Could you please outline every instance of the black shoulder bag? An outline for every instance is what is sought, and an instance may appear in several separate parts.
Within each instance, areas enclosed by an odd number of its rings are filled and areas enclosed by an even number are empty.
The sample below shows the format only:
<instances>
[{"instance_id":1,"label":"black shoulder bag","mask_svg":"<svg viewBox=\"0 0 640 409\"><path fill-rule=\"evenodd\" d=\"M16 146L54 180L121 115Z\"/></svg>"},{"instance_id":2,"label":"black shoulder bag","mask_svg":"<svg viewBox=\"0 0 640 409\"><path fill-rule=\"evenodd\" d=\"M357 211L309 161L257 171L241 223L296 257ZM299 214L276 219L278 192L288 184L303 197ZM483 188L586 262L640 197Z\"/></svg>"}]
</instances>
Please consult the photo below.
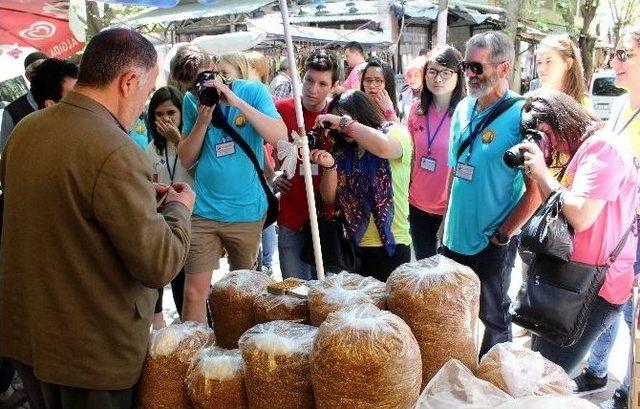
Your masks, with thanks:
<instances>
[{"instance_id":1,"label":"black shoulder bag","mask_svg":"<svg viewBox=\"0 0 640 409\"><path fill-rule=\"evenodd\" d=\"M573 238L571 229L561 211L562 195L560 190L551 194L526 225L521 236L522 243L529 249L534 251L534 257L513 307L511 314L512 321L518 325L547 340L562 347L574 345L582 337L591 309L604 282L607 270L616 260L623 248L636 222L635 218L604 265L592 265L568 260L573 248Z\"/></svg>"},{"instance_id":2,"label":"black shoulder bag","mask_svg":"<svg viewBox=\"0 0 640 409\"><path fill-rule=\"evenodd\" d=\"M265 228L276 222L279 214L279 200L269 186L264 175L264 171L261 167L255 154L248 144L224 118L220 109L217 105L213 112L212 121L212 125L219 128L232 138L235 143L238 144L252 163L259 178L262 187L266 196L268 204L267 212L263 228Z\"/></svg>"}]
</instances>

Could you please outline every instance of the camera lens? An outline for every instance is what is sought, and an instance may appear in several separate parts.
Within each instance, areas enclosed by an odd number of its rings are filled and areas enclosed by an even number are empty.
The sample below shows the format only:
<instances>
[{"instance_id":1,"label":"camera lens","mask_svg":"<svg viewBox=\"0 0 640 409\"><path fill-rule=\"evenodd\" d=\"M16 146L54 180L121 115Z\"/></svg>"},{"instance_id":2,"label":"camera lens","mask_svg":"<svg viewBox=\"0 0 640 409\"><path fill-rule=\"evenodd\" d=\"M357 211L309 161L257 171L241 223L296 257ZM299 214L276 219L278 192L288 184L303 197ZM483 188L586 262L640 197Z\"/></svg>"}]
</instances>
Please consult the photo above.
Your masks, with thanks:
<instances>
[{"instance_id":1,"label":"camera lens","mask_svg":"<svg viewBox=\"0 0 640 409\"><path fill-rule=\"evenodd\" d=\"M204 82L215 79L215 73L212 71L202 71L197 77L194 83L194 87L198 96L199 102L203 105L211 107L218 103L220 99L220 96L216 88L204 86Z\"/></svg>"},{"instance_id":2,"label":"camera lens","mask_svg":"<svg viewBox=\"0 0 640 409\"><path fill-rule=\"evenodd\" d=\"M513 147L506 151L503 156L503 159L506 165L511 168L515 168L524 165L524 157L523 153L519 151L518 147Z\"/></svg>"}]
</instances>

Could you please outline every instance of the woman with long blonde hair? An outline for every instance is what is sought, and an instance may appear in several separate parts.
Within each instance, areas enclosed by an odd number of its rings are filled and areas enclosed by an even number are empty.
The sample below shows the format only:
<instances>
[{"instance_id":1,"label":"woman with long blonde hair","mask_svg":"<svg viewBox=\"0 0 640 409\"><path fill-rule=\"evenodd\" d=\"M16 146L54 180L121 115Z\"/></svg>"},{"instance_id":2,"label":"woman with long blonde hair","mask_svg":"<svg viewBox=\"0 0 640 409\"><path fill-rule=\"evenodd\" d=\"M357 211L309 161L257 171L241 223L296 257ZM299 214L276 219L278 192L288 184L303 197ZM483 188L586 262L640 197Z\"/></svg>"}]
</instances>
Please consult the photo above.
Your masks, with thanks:
<instances>
[{"instance_id":1,"label":"woman with long blonde hair","mask_svg":"<svg viewBox=\"0 0 640 409\"><path fill-rule=\"evenodd\" d=\"M536 67L542 87L560 91L570 96L588 110L591 110L590 102L588 96L584 74L584 70L580 51L568 35L563 34L561 35L550 35L546 37L540 42L536 55Z\"/></svg>"}]
</instances>

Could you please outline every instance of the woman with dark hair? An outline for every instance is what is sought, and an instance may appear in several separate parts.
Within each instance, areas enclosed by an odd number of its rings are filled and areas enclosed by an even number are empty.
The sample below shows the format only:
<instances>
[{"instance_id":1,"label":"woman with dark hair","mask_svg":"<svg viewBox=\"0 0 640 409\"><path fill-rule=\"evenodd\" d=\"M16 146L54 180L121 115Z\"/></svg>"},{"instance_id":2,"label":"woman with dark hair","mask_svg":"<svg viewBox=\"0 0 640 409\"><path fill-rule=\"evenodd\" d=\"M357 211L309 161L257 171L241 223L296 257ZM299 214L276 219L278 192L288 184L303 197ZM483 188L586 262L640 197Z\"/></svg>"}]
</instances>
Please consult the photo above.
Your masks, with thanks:
<instances>
[{"instance_id":1,"label":"woman with dark hair","mask_svg":"<svg viewBox=\"0 0 640 409\"><path fill-rule=\"evenodd\" d=\"M518 146L524 154L524 168L526 176L537 183L543 199L559 189L563 191L562 213L574 231L571 261L593 265L604 265L635 219L638 186L637 173L633 156L626 141L607 130L602 130L603 124L570 96L555 90L540 89L531 93L524 103L521 124L523 129L536 129L546 135L541 144L542 148L532 142L526 142ZM581 362L598 336L617 318L622 307L629 298L633 282L633 265L636 254L637 237L631 233L627 238L622 251L606 272L605 280L589 313L585 330L580 339L571 347L561 347L538 336L532 336L532 349L561 366L569 373ZM568 164L561 172L560 181L556 180L546 167L552 162L551 151L556 151L570 158Z\"/></svg>"},{"instance_id":2,"label":"woman with dark hair","mask_svg":"<svg viewBox=\"0 0 640 409\"><path fill-rule=\"evenodd\" d=\"M399 121L396 93L395 76L393 70L390 65L376 58L373 58L369 60L362 73L361 90L368 96L369 96L385 119L389 121L395 122Z\"/></svg>"},{"instance_id":3,"label":"woman with dark hair","mask_svg":"<svg viewBox=\"0 0 640 409\"><path fill-rule=\"evenodd\" d=\"M451 119L456 106L465 95L464 78L459 67L462 56L459 51L450 46L439 46L432 51L424 67L422 78L422 92L419 100L414 103L409 116L408 127L413 140L414 148L409 196L409 218L415 255L418 260L434 256L437 252L437 234L447 208L448 200L448 188L452 170L447 165Z\"/></svg>"},{"instance_id":4,"label":"woman with dark hair","mask_svg":"<svg viewBox=\"0 0 640 409\"><path fill-rule=\"evenodd\" d=\"M335 208L344 217L348 234L358 247L363 262L358 273L385 281L393 270L401 264L410 261L410 239L408 217L408 194L412 147L411 138L405 127L385 121L377 106L361 91L348 90L334 98L328 109L329 114L318 115L315 126L338 130L336 147L330 153L323 150L314 150L311 154L312 160L324 168L320 189L323 200L328 204L335 203Z\"/></svg>"},{"instance_id":5,"label":"woman with dark hair","mask_svg":"<svg viewBox=\"0 0 640 409\"><path fill-rule=\"evenodd\" d=\"M154 174L158 183L169 185L176 182L183 182L193 186L193 179L186 169L181 164L177 154L177 146L181 139L182 117L182 96L179 90L171 86L165 86L157 90L151 98L147 114L147 127L151 141L146 150L147 155L154 169ZM172 292L178 313L182 312L182 305L185 274L183 268L171 283ZM156 305L153 323L154 329L162 328L165 324L162 312L162 305L163 289L159 289L159 297Z\"/></svg>"}]
</instances>

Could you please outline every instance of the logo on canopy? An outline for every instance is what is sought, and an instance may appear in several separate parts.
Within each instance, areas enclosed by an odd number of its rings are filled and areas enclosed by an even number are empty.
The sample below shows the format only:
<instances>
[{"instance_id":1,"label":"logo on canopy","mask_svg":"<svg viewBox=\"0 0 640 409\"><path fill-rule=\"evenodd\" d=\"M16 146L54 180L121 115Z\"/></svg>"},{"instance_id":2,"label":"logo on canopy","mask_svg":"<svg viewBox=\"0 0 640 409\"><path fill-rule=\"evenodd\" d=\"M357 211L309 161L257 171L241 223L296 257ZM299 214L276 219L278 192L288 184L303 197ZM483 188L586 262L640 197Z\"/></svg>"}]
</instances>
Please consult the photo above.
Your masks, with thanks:
<instances>
[{"instance_id":1,"label":"logo on canopy","mask_svg":"<svg viewBox=\"0 0 640 409\"><path fill-rule=\"evenodd\" d=\"M22 38L33 40L40 40L52 37L56 33L56 28L54 24L44 21L36 21L27 28L20 31L19 34Z\"/></svg>"}]
</instances>

